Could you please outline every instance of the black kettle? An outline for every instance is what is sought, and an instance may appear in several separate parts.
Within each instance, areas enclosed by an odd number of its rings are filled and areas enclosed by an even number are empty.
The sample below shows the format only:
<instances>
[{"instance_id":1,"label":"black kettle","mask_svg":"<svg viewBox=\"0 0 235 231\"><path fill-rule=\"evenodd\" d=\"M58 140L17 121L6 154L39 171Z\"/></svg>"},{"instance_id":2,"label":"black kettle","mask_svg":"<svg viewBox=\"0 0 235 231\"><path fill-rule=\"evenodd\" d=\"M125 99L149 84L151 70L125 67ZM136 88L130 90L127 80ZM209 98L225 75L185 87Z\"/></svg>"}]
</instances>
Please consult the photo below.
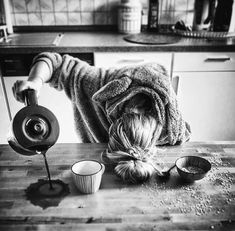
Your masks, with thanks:
<instances>
[{"instance_id":1,"label":"black kettle","mask_svg":"<svg viewBox=\"0 0 235 231\"><path fill-rule=\"evenodd\" d=\"M227 32L229 29L233 12L233 7L234 1L232 0L195 0L195 2L194 9L195 7L193 29L196 30L206 30L219 32L220 31Z\"/></svg>"},{"instance_id":2,"label":"black kettle","mask_svg":"<svg viewBox=\"0 0 235 231\"><path fill-rule=\"evenodd\" d=\"M35 90L27 89L23 93L25 100L25 105L27 106L19 110L11 122L11 126L9 132L7 140L12 149L18 153L24 155L34 155L39 153L46 152L49 148L55 144L58 138L59 134L59 124L57 119L51 111L44 107L38 105L37 97Z\"/></svg>"}]
</instances>

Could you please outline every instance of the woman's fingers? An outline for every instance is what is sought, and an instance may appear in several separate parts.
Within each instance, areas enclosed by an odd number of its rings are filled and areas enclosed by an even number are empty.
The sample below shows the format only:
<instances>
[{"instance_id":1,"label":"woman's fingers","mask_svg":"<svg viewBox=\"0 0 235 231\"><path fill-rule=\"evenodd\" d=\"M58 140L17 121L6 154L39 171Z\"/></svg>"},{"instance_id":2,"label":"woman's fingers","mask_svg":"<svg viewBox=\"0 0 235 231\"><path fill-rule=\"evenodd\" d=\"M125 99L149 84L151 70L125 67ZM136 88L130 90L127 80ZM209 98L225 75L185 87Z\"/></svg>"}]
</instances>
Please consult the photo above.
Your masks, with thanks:
<instances>
[{"instance_id":1,"label":"woman's fingers","mask_svg":"<svg viewBox=\"0 0 235 231\"><path fill-rule=\"evenodd\" d=\"M39 96L39 92L41 87L41 84L39 84L29 81L17 80L13 85L12 89L13 93L14 96L17 101L24 102L24 96L23 91L27 89L34 89L36 91L37 97Z\"/></svg>"},{"instance_id":2,"label":"woman's fingers","mask_svg":"<svg viewBox=\"0 0 235 231\"><path fill-rule=\"evenodd\" d=\"M27 85L25 81L17 81L16 84L16 99L21 102L25 102L24 101L23 93L22 93L27 87Z\"/></svg>"},{"instance_id":3,"label":"woman's fingers","mask_svg":"<svg viewBox=\"0 0 235 231\"><path fill-rule=\"evenodd\" d=\"M15 99L19 101L18 94L17 96L18 85L18 81L16 81L13 86L13 92Z\"/></svg>"},{"instance_id":4,"label":"woman's fingers","mask_svg":"<svg viewBox=\"0 0 235 231\"><path fill-rule=\"evenodd\" d=\"M23 90L27 89L27 85L26 81L23 81L17 80L14 84L12 88L13 94L14 96L17 101L24 102L24 98L22 92Z\"/></svg>"}]
</instances>

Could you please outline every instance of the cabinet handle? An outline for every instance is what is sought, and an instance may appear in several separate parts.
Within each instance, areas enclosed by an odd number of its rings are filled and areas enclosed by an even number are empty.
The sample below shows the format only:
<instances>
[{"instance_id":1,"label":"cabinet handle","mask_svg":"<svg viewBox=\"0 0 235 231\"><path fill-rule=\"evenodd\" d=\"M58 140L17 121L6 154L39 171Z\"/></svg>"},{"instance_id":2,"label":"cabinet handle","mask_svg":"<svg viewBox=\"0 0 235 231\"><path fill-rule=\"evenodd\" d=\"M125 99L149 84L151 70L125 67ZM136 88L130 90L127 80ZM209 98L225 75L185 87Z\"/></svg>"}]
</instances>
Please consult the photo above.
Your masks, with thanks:
<instances>
[{"instance_id":1,"label":"cabinet handle","mask_svg":"<svg viewBox=\"0 0 235 231\"><path fill-rule=\"evenodd\" d=\"M205 62L226 62L231 60L231 58L229 57L209 57L205 59Z\"/></svg>"},{"instance_id":2,"label":"cabinet handle","mask_svg":"<svg viewBox=\"0 0 235 231\"><path fill-rule=\"evenodd\" d=\"M143 62L146 60L142 59L121 59L123 60L119 60L118 63L136 63Z\"/></svg>"}]
</instances>

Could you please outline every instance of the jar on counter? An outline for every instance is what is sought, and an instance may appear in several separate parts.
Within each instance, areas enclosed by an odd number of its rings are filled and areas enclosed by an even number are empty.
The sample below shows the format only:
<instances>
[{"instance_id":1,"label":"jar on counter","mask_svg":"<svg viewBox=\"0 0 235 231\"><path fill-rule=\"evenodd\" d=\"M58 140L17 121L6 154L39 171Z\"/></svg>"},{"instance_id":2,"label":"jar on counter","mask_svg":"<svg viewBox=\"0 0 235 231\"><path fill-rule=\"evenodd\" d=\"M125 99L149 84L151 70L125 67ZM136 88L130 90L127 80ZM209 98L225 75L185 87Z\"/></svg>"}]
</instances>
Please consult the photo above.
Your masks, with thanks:
<instances>
[{"instance_id":1,"label":"jar on counter","mask_svg":"<svg viewBox=\"0 0 235 231\"><path fill-rule=\"evenodd\" d=\"M139 0L121 0L118 11L118 29L120 33L129 34L141 33L141 12L142 8L141 4Z\"/></svg>"}]
</instances>

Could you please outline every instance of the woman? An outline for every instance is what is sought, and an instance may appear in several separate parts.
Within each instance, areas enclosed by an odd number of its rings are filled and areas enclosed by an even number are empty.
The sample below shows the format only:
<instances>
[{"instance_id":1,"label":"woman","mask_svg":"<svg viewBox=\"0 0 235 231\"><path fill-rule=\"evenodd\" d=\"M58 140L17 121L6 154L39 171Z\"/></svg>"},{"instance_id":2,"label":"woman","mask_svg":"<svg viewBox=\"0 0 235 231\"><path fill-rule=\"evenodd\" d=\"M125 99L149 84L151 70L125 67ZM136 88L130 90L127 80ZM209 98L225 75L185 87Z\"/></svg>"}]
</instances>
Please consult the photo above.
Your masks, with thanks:
<instances>
[{"instance_id":1,"label":"woman","mask_svg":"<svg viewBox=\"0 0 235 231\"><path fill-rule=\"evenodd\" d=\"M117 69L104 69L91 66L77 58L67 55L62 56L56 53L51 53L47 52L37 55L33 61L32 67L27 81L17 81L13 87L13 91L15 98L19 101L23 102L23 98L22 91L29 88L36 90L38 95L43 84L48 83L53 87L59 90L64 90L66 94L72 102L76 129L83 142L109 142L109 147L105 155L106 160L110 160L110 154L119 151L123 151L133 156L137 156L153 146L167 144L173 145L187 141L190 135L190 129L187 123L183 120L178 107L176 96L172 87L170 79L164 67L155 63L146 64L135 66L130 66ZM125 129L133 129L134 134L127 131L124 133L125 139L122 138L123 133L116 134L127 120L133 126ZM149 122L153 128L150 136L148 132L143 133L143 129L149 126ZM150 144L143 146L139 141L145 140L145 144ZM152 141L146 142L146 137ZM128 140L128 145L123 144ZM142 154L141 160L145 158Z\"/></svg>"}]
</instances>

